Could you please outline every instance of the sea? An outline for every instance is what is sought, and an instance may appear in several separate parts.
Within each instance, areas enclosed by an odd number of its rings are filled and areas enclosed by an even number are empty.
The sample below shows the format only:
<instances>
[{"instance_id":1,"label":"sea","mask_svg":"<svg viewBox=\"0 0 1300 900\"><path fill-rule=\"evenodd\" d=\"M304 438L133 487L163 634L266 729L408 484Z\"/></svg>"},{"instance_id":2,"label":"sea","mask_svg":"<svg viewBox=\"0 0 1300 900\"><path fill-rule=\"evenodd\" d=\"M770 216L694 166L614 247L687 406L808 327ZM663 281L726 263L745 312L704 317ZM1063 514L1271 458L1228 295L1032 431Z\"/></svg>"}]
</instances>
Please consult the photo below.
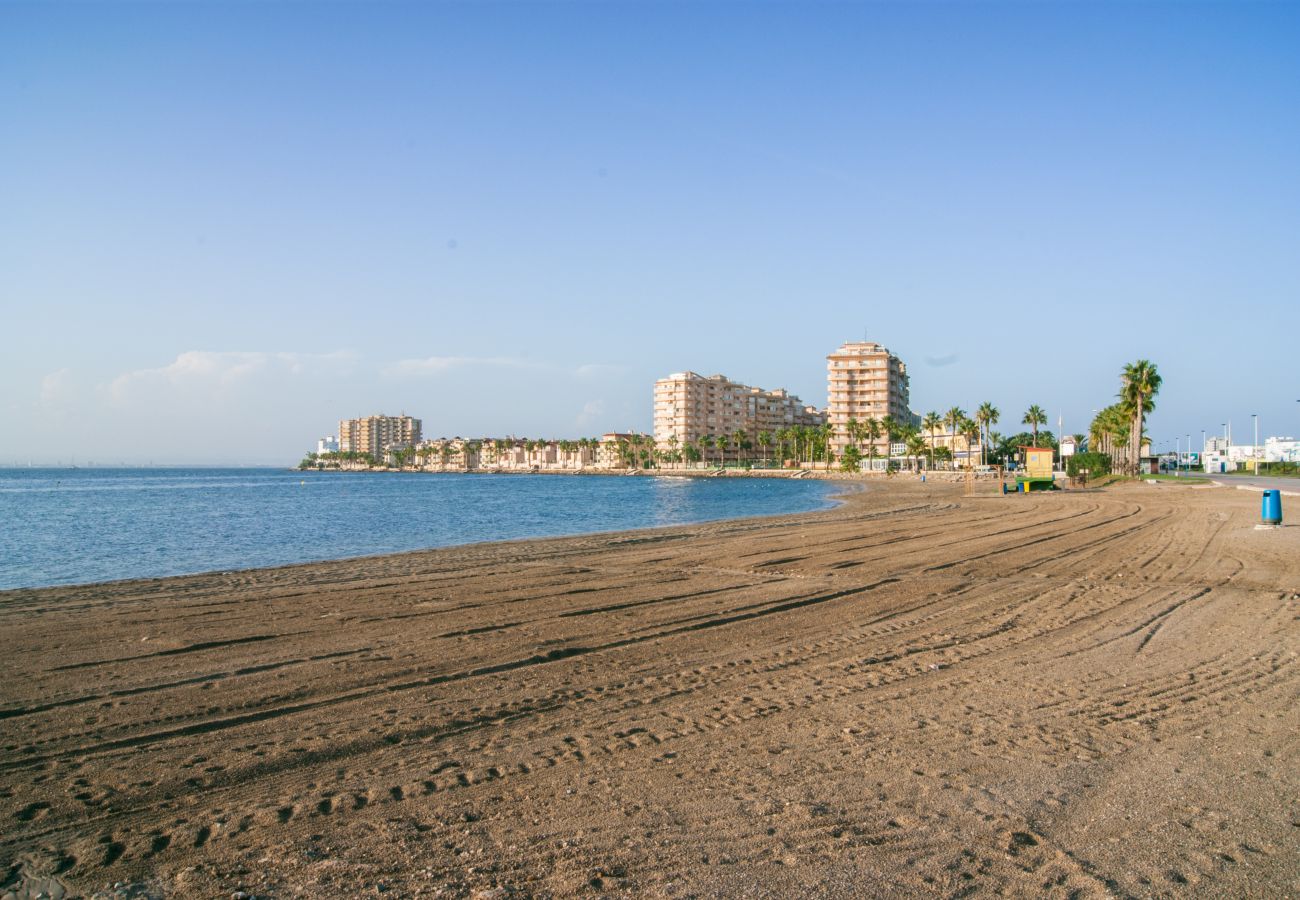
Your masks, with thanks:
<instances>
[{"instance_id":1,"label":"sea","mask_svg":"<svg viewBox=\"0 0 1300 900\"><path fill-rule=\"evenodd\" d=\"M816 510L833 506L837 485L814 479L571 476L437 473L352 473L243 468L0 468L0 590L231 570L354 557L470 543L644 528Z\"/></svg>"}]
</instances>

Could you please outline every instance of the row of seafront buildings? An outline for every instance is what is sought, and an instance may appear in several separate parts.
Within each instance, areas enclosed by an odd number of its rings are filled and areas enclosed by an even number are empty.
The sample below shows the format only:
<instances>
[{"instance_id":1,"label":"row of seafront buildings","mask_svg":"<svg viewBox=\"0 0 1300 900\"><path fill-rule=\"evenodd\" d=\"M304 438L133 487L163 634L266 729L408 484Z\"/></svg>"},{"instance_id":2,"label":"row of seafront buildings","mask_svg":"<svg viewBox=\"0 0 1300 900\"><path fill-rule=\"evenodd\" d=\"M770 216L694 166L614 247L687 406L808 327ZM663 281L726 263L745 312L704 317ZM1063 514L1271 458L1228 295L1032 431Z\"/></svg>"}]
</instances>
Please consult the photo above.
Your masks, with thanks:
<instances>
[{"instance_id":1,"label":"row of seafront buildings","mask_svg":"<svg viewBox=\"0 0 1300 900\"><path fill-rule=\"evenodd\" d=\"M693 445L710 436L744 433L755 444L761 435L799 427L821 428L829 424L831 449L837 457L854 439L849 433L849 422L891 417L898 423L917 423L909 408L909 381L904 361L876 342L848 342L828 356L828 406L819 410L782 389L769 391L734 382L721 375L701 376L693 372L676 373L656 382L654 396L654 439L659 448Z\"/></svg>"},{"instance_id":2,"label":"row of seafront buildings","mask_svg":"<svg viewBox=\"0 0 1300 900\"><path fill-rule=\"evenodd\" d=\"M340 421L339 435L322 438L318 441L316 453L304 462L308 465L336 465L341 468L368 468L373 464L440 471L455 471L485 469L505 471L547 469L579 470L590 468L616 469L648 464L653 458L653 440L649 435L633 433L606 433L600 437L571 440L536 440L512 437L472 439L455 437L422 440L422 420L403 415L398 417L378 415Z\"/></svg>"},{"instance_id":3,"label":"row of seafront buildings","mask_svg":"<svg viewBox=\"0 0 1300 900\"><path fill-rule=\"evenodd\" d=\"M710 438L743 436L752 448L775 436L802 429L824 433L836 458L851 444L862 446L861 437L850 434L850 423L890 418L900 424L920 424L909 408L909 380L905 363L880 343L847 342L827 357L827 406L821 410L783 389L768 390L740 383L719 374L706 376L687 371L670 375L654 383L654 434L614 433L572 441L536 441L513 438L472 440L459 438L423 439L420 419L379 415L340 421L337 441L323 439L317 447L320 456L365 454L377 462L420 468L453 469L621 468L655 462L663 453L680 458L682 449L693 447L703 462L727 461L725 448L710 449ZM973 460L966 436L936 433L924 436L928 445L948 448L955 460ZM877 443L883 457L891 455L887 436Z\"/></svg>"}]
</instances>

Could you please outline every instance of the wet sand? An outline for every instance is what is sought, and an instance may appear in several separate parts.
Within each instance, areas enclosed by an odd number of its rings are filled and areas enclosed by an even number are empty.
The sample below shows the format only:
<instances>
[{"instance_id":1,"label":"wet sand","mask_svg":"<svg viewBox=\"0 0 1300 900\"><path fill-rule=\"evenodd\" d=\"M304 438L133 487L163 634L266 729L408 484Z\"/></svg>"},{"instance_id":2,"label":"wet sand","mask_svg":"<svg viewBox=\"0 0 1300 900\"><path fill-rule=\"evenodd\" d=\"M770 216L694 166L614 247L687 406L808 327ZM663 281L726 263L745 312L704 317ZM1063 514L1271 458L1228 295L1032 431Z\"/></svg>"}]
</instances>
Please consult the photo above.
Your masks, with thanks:
<instances>
[{"instance_id":1,"label":"wet sand","mask_svg":"<svg viewBox=\"0 0 1300 900\"><path fill-rule=\"evenodd\" d=\"M267 570L0 594L4 654L0 662L0 893L170 897L479 896L1296 896L1300 890L1300 527L1257 532L1258 495L1160 484L1006 498L953 485L888 483L825 513L608 535L486 545Z\"/></svg>"}]
</instances>

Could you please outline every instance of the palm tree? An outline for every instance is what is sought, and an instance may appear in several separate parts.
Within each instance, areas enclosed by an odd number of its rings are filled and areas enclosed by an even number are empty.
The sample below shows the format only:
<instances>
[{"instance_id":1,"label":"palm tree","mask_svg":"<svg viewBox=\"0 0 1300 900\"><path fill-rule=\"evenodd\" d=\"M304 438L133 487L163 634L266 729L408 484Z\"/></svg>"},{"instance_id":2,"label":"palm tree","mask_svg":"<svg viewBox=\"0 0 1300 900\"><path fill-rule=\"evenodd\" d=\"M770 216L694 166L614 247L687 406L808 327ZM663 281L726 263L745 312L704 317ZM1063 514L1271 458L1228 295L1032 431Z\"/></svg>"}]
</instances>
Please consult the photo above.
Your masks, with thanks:
<instances>
[{"instance_id":1,"label":"palm tree","mask_svg":"<svg viewBox=\"0 0 1300 900\"><path fill-rule=\"evenodd\" d=\"M980 437L981 457L981 465L986 464L985 447L987 443L987 433L993 425L997 424L1000 418L1000 412L992 403L986 401L979 406L976 413L975 420L980 425L981 433Z\"/></svg>"},{"instance_id":2,"label":"palm tree","mask_svg":"<svg viewBox=\"0 0 1300 900\"><path fill-rule=\"evenodd\" d=\"M922 420L921 427L930 433L931 440L930 445L930 450L931 464L933 467L934 455L934 449L936 441L936 433L943 423L942 417L935 411L931 411L926 414Z\"/></svg>"},{"instance_id":3,"label":"palm tree","mask_svg":"<svg viewBox=\"0 0 1300 900\"><path fill-rule=\"evenodd\" d=\"M769 449L773 442L773 433L764 431L759 433L757 437L759 445L762 450L765 469L770 459Z\"/></svg>"},{"instance_id":4,"label":"palm tree","mask_svg":"<svg viewBox=\"0 0 1300 900\"><path fill-rule=\"evenodd\" d=\"M834 426L828 421L818 429L824 448L826 469L829 470L833 461L832 441L834 436Z\"/></svg>"},{"instance_id":5,"label":"palm tree","mask_svg":"<svg viewBox=\"0 0 1300 900\"><path fill-rule=\"evenodd\" d=\"M982 439L981 429L977 422L968 418L963 421L961 429L962 435L966 439L968 448L970 444ZM971 462L968 451L968 468L971 464Z\"/></svg>"},{"instance_id":6,"label":"palm tree","mask_svg":"<svg viewBox=\"0 0 1300 900\"><path fill-rule=\"evenodd\" d=\"M719 451L720 455L720 466L725 469L726 460L725 458L726 450L730 442L730 437L726 434L715 436L715 445Z\"/></svg>"},{"instance_id":7,"label":"palm tree","mask_svg":"<svg viewBox=\"0 0 1300 900\"><path fill-rule=\"evenodd\" d=\"M1031 426L1033 435L1034 444L1037 446L1038 440L1038 426L1046 424L1047 418L1045 413L1038 405L1034 404L1029 407L1022 419L1022 424Z\"/></svg>"},{"instance_id":8,"label":"palm tree","mask_svg":"<svg viewBox=\"0 0 1300 900\"><path fill-rule=\"evenodd\" d=\"M881 420L873 418L868 418L862 424L863 432L868 442L869 464L869 470L874 470L874 458L876 450L876 445L883 432Z\"/></svg>"},{"instance_id":9,"label":"palm tree","mask_svg":"<svg viewBox=\"0 0 1300 900\"><path fill-rule=\"evenodd\" d=\"M911 435L907 440L907 453L913 457L914 466L914 470L919 472L920 466L920 455L925 452L927 446L924 438L919 432Z\"/></svg>"},{"instance_id":10,"label":"palm tree","mask_svg":"<svg viewBox=\"0 0 1300 900\"><path fill-rule=\"evenodd\" d=\"M1133 420L1123 403L1116 403L1105 408L1096 415L1090 427L1089 440L1090 449L1111 456L1113 468L1115 455L1122 450L1127 458Z\"/></svg>"},{"instance_id":11,"label":"palm tree","mask_svg":"<svg viewBox=\"0 0 1300 900\"><path fill-rule=\"evenodd\" d=\"M954 406L948 410L943 419L944 424L950 429L951 435L951 444L950 449L955 466L956 440L959 425L966 417L966 412L959 407Z\"/></svg>"},{"instance_id":12,"label":"palm tree","mask_svg":"<svg viewBox=\"0 0 1300 900\"><path fill-rule=\"evenodd\" d=\"M887 460L892 456L893 446L899 434L900 424L898 420L889 413L880 419L883 435L886 440L886 456Z\"/></svg>"},{"instance_id":13,"label":"palm tree","mask_svg":"<svg viewBox=\"0 0 1300 900\"><path fill-rule=\"evenodd\" d=\"M741 465L741 451L749 445L748 434L742 429L739 428L731 434L731 438L736 447L736 461L737 465Z\"/></svg>"},{"instance_id":14,"label":"palm tree","mask_svg":"<svg viewBox=\"0 0 1300 900\"><path fill-rule=\"evenodd\" d=\"M713 445L713 438L711 434L705 434L696 439L696 443L700 456L701 461L707 465L708 462L709 452Z\"/></svg>"},{"instance_id":15,"label":"palm tree","mask_svg":"<svg viewBox=\"0 0 1300 900\"><path fill-rule=\"evenodd\" d=\"M1122 372L1122 388L1120 396L1132 420L1130 432L1129 467L1131 473L1135 474L1140 464L1144 416L1154 410L1154 397L1159 391L1162 381L1155 364L1145 359L1141 359L1125 366Z\"/></svg>"}]
</instances>

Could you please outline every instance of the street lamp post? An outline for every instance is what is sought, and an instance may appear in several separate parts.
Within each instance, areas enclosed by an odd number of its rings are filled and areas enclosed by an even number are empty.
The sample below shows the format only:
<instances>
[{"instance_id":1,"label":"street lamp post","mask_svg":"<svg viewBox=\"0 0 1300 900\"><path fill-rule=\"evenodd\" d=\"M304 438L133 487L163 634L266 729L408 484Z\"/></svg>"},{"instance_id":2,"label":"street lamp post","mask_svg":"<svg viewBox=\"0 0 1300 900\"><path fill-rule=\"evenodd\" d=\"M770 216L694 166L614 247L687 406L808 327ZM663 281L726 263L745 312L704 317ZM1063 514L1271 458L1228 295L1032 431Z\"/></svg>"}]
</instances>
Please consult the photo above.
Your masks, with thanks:
<instances>
[{"instance_id":1,"label":"street lamp post","mask_svg":"<svg viewBox=\"0 0 1300 900\"><path fill-rule=\"evenodd\" d=\"M1258 414L1252 414L1254 429L1254 442L1252 448L1252 456L1254 463L1254 475L1259 476L1259 455L1258 436Z\"/></svg>"}]
</instances>

